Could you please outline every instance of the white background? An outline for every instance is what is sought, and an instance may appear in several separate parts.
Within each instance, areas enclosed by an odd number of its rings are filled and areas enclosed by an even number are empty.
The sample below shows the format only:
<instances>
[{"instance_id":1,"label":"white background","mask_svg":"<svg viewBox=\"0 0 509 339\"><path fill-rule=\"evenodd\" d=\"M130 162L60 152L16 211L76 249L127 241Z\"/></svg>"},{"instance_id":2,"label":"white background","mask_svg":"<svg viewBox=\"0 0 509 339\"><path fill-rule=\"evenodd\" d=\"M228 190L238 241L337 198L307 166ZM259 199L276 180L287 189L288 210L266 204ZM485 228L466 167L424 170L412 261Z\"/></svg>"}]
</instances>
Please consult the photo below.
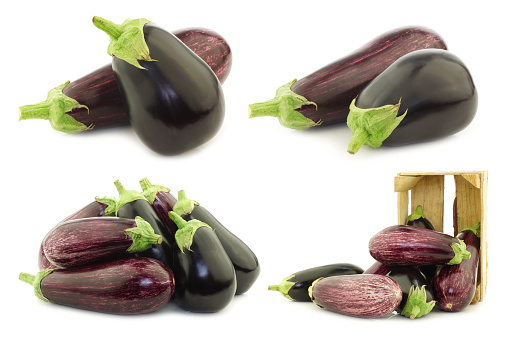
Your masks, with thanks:
<instances>
[{"instance_id":1,"label":"white background","mask_svg":"<svg viewBox=\"0 0 509 339\"><path fill-rule=\"evenodd\" d=\"M463 1L428 1L411 4L407 1L178 1L88 1L74 2L64 1L14 2L3 17L1 54L2 76L1 152L3 188L1 195L2 217L2 331L53 338L117 337L173 337L215 335L226 338L254 337L255 333L296 337L329 335L337 337L352 333L390 337L407 333L414 337L443 334L475 337L490 328L503 327L507 276L505 252L507 174L506 169L507 87L507 25L501 1L486 1L471 7ZM113 183L118 178L128 189L138 189L138 180L144 177L171 188L174 193L183 188L256 252L263 271L253 288L217 314L191 314L169 306L157 312L140 316L107 315L45 303L35 298L31 287L17 280L19 272L37 273L38 245L47 231L63 218L93 200L95 196L117 195ZM398 172L424 170L489 170L488 217L489 252L487 299L459 313L434 312L416 321L398 316L387 319L367 320L348 317L322 310L310 303L293 303L266 288L297 270L337 262L349 262L367 269L373 261L368 252L368 239L382 228L396 223L396 198L392 180ZM223 87L227 109L225 122L219 134L206 145L180 156L166 157L155 154L142 145L130 128L67 135L51 129L46 120L18 121L18 107L44 100L49 89L64 82L77 79L111 61L106 52L108 37L91 24L94 14L119 23L128 18L145 17L170 31L193 26L213 29L229 41L233 52L233 68ZM276 89L294 78L300 78L353 51L379 34L403 25L422 25L436 30L445 40L450 50L467 64L477 86L480 100L477 116L468 128L454 136L439 141L405 147L372 149L364 146L355 156L345 152L351 134L346 125L298 132L284 128L273 118L247 119L247 104L272 98ZM446 225L451 225L451 199L446 207Z\"/></svg>"}]
</instances>

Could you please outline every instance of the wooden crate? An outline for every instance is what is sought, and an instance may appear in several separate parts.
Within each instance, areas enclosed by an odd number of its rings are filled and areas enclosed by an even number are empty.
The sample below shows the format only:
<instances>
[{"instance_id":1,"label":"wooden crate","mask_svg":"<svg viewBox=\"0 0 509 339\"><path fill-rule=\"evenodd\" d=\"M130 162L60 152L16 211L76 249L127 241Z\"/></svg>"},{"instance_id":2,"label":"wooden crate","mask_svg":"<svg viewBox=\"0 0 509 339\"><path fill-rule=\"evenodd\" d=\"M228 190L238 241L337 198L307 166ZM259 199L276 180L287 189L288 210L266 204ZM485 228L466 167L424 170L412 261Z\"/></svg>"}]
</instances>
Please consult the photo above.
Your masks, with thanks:
<instances>
[{"instance_id":1,"label":"wooden crate","mask_svg":"<svg viewBox=\"0 0 509 339\"><path fill-rule=\"evenodd\" d=\"M451 204L453 219L445 223L453 226L455 237L465 226L472 226L481 220L479 266L477 280L477 291L473 301L482 301L485 296L487 280L487 181L488 175L487 171L440 171L438 172L406 172L400 173L395 177L394 188L397 194L398 214L398 224L404 225L409 214L420 204L423 208L424 215L433 225L437 231L444 232L444 208L450 208L444 204L445 176L454 176L455 188L455 199Z\"/></svg>"}]
</instances>

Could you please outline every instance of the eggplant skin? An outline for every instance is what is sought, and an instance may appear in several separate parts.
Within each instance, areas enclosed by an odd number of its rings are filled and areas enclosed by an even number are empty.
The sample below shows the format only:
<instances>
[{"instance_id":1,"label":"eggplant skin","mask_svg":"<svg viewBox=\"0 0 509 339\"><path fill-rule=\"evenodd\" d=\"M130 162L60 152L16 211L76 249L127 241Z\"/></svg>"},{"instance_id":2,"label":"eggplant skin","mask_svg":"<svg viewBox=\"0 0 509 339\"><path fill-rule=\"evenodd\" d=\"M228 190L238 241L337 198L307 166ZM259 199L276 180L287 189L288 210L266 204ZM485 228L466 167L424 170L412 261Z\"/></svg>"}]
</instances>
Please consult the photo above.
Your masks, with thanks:
<instances>
[{"instance_id":1,"label":"eggplant skin","mask_svg":"<svg viewBox=\"0 0 509 339\"><path fill-rule=\"evenodd\" d=\"M314 303L320 307L339 313L346 315L364 318L371 318L382 317L391 314L402 301L402 291L400 286L391 278L386 276L371 274L358 274L356 275L332 276L316 281L310 289L310 295Z\"/></svg>"},{"instance_id":2,"label":"eggplant skin","mask_svg":"<svg viewBox=\"0 0 509 339\"><path fill-rule=\"evenodd\" d=\"M127 258L94 265L64 269L57 269L42 279L41 286L42 295L52 303L100 312L118 314L136 314L154 311L165 305L170 299L174 290L174 278L171 270L159 261L147 258Z\"/></svg>"}]
</instances>

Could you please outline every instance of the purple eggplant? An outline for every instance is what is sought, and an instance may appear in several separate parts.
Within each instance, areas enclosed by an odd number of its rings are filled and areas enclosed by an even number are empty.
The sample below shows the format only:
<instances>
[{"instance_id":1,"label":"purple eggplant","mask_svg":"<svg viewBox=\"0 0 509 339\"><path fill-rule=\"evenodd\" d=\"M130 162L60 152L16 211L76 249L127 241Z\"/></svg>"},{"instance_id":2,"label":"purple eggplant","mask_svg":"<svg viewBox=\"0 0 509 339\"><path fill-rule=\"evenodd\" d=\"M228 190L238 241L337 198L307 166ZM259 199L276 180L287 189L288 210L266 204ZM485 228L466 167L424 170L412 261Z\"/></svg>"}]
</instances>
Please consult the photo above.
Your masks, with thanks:
<instances>
[{"instance_id":1,"label":"purple eggplant","mask_svg":"<svg viewBox=\"0 0 509 339\"><path fill-rule=\"evenodd\" d=\"M376 77L402 56L416 50L432 48L441 49L447 49L443 39L435 32L429 29L421 27L403 27L384 33L351 54L336 61L297 81L292 81L278 89L275 98L262 103L253 104L249 106L249 117L270 116L277 117L282 126L297 129L306 129L310 127L322 126L346 122L352 100Z\"/></svg>"},{"instance_id":2,"label":"purple eggplant","mask_svg":"<svg viewBox=\"0 0 509 339\"><path fill-rule=\"evenodd\" d=\"M420 205L418 206L417 206L415 211L409 215L407 219L406 224L410 226L414 226L428 229L432 230L436 230L435 229L431 222L427 219L423 213L422 206Z\"/></svg>"},{"instance_id":3,"label":"purple eggplant","mask_svg":"<svg viewBox=\"0 0 509 339\"><path fill-rule=\"evenodd\" d=\"M455 238L447 234L414 226L402 225L399 225L386 228L374 235L369 242L369 249L370 253L374 259L388 266L395 265L409 266L416 265L439 265L443 264L452 265L458 264L464 259L468 259L470 255L463 240Z\"/></svg>"},{"instance_id":4,"label":"purple eggplant","mask_svg":"<svg viewBox=\"0 0 509 339\"><path fill-rule=\"evenodd\" d=\"M309 294L314 303L320 307L346 315L367 318L383 317L394 312L402 300L402 291L399 285L391 278L386 276L371 274L358 274L354 275L333 276L319 279L313 283L309 290Z\"/></svg>"},{"instance_id":5,"label":"purple eggplant","mask_svg":"<svg viewBox=\"0 0 509 339\"><path fill-rule=\"evenodd\" d=\"M348 149L348 153L356 153L364 144L375 148L382 146L398 146L434 140L452 135L466 128L473 120L477 112L478 100L477 91L471 75L465 64L455 54L439 49L426 49L412 52L400 58L372 81L352 102L347 120L347 124L352 131L352 136Z\"/></svg>"},{"instance_id":6,"label":"purple eggplant","mask_svg":"<svg viewBox=\"0 0 509 339\"><path fill-rule=\"evenodd\" d=\"M165 265L159 261L147 258L126 258L113 261L109 261L95 265L84 266L65 269L53 269L41 271L35 275L21 273L19 279L34 286L36 296L45 301L53 303L82 309L115 314L135 314L151 312L161 308L169 301L174 291L174 279L172 271Z\"/></svg>"},{"instance_id":7,"label":"purple eggplant","mask_svg":"<svg viewBox=\"0 0 509 339\"><path fill-rule=\"evenodd\" d=\"M143 252L155 244L159 244L163 241L161 235L155 234L151 225L139 217L132 219L126 219L115 217L98 217L92 218L76 219L62 223L50 231L43 240L43 246L46 257L51 263L60 268L66 268L91 264L103 260L117 259L130 253Z\"/></svg>"},{"instance_id":8,"label":"purple eggplant","mask_svg":"<svg viewBox=\"0 0 509 339\"><path fill-rule=\"evenodd\" d=\"M440 266L437 270L433 280L433 286L438 306L445 311L461 311L470 304L473 299L476 290L477 274L479 258L480 245L479 232L480 222L473 227L464 229L456 236L465 242L467 250L471 253L471 257L467 260L463 260L460 264L452 266Z\"/></svg>"},{"instance_id":9,"label":"purple eggplant","mask_svg":"<svg viewBox=\"0 0 509 339\"><path fill-rule=\"evenodd\" d=\"M177 203L177 199L170 193L170 189L164 186L151 184L147 178L143 178L145 179L140 180L140 185L142 189L142 194L149 202L152 206L156 213L159 218L173 236L174 236L178 229L177 225L172 221L168 215L170 211L173 211L173 206Z\"/></svg>"},{"instance_id":10,"label":"purple eggplant","mask_svg":"<svg viewBox=\"0 0 509 339\"><path fill-rule=\"evenodd\" d=\"M89 130L119 126L129 125L129 120L113 72L112 65L108 64L81 78L72 82L67 82L51 90L46 101L33 105L20 106L20 120L33 119L43 119L48 120L53 128L59 131L69 133L76 133ZM175 36L183 42L186 46L207 63L209 67L213 70L221 83L225 81L231 69L232 61L231 49L226 40L214 31L201 28L191 28L172 32Z\"/></svg>"},{"instance_id":11,"label":"purple eggplant","mask_svg":"<svg viewBox=\"0 0 509 339\"><path fill-rule=\"evenodd\" d=\"M288 299L294 301L307 302L311 301L309 294L309 289L314 281L320 278L324 278L332 276L360 274L364 271L359 267L355 265L343 263L337 263L310 268L295 273L283 279L281 283L277 285L270 285L269 290L279 292Z\"/></svg>"}]
</instances>

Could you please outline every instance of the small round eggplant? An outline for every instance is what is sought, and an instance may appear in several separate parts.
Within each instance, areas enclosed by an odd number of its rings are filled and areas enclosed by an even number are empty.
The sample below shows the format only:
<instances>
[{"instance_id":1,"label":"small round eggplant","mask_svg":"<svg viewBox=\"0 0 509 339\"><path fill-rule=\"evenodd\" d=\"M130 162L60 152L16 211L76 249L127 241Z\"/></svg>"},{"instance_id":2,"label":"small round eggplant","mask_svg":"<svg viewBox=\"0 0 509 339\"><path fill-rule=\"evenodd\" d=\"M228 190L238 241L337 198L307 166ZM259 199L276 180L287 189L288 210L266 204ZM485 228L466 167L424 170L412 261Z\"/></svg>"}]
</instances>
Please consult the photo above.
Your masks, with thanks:
<instances>
[{"instance_id":1,"label":"small round eggplant","mask_svg":"<svg viewBox=\"0 0 509 339\"><path fill-rule=\"evenodd\" d=\"M221 243L235 269L237 284L236 294L239 295L248 291L256 281L260 273L260 265L256 255L244 242L231 232L216 219L210 212L193 200L187 198L186 193L182 190L178 192L178 202L173 206L173 210L185 220L187 221L195 219L199 220L210 226Z\"/></svg>"},{"instance_id":2,"label":"small round eggplant","mask_svg":"<svg viewBox=\"0 0 509 339\"><path fill-rule=\"evenodd\" d=\"M126 20L121 26L98 17L94 17L93 23L112 38L107 52L113 56L112 66L131 125L142 142L154 152L165 155L174 155L188 151L204 144L215 136L223 123L225 107L221 84L214 73L207 64L172 34L144 19L134 20Z\"/></svg>"},{"instance_id":3,"label":"small round eggplant","mask_svg":"<svg viewBox=\"0 0 509 339\"><path fill-rule=\"evenodd\" d=\"M402 300L402 291L399 285L391 278L386 276L370 274L358 274L354 275L335 276L319 279L313 283L309 290L309 294L313 302L320 307L346 315L364 318L369 318L382 317L393 313Z\"/></svg>"},{"instance_id":4,"label":"small round eggplant","mask_svg":"<svg viewBox=\"0 0 509 339\"><path fill-rule=\"evenodd\" d=\"M421 205L418 205L413 213L408 216L406 224L410 226L414 226L428 229L432 230L436 230L435 229L431 222L427 219L423 213Z\"/></svg>"},{"instance_id":5,"label":"small round eggplant","mask_svg":"<svg viewBox=\"0 0 509 339\"><path fill-rule=\"evenodd\" d=\"M464 229L456 236L465 242L467 249L471 254L470 258L461 262L460 264L452 266L440 266L436 272L433 281L434 292L437 300L437 304L443 311L461 311L470 304L474 297L476 289L477 275L480 245L479 232L480 222L473 227Z\"/></svg>"},{"instance_id":6,"label":"small round eggplant","mask_svg":"<svg viewBox=\"0 0 509 339\"><path fill-rule=\"evenodd\" d=\"M172 211L168 216L180 227L175 236L177 245L174 249L176 285L175 299L181 308L188 311L195 312L208 313L220 311L228 305L235 295L236 289L236 279L234 267L221 243L210 226L196 219L187 221Z\"/></svg>"},{"instance_id":7,"label":"small round eggplant","mask_svg":"<svg viewBox=\"0 0 509 339\"><path fill-rule=\"evenodd\" d=\"M125 256L129 253L142 252L148 249L154 244L160 244L162 240L161 235L156 235L150 225L140 217L133 219L126 219L115 217L97 217L71 220L60 224L49 232L43 240L43 246L46 257L51 263L60 268L66 268L91 264L99 261L116 259Z\"/></svg>"},{"instance_id":8,"label":"small round eggplant","mask_svg":"<svg viewBox=\"0 0 509 339\"><path fill-rule=\"evenodd\" d=\"M309 289L314 281L320 278L324 278L332 276L360 274L364 271L359 267L351 264L343 263L338 263L336 264L332 264L306 269L295 273L283 279L281 283L277 285L270 285L268 289L272 291L278 291L286 298L293 301L307 302L311 301L309 294Z\"/></svg>"},{"instance_id":9,"label":"small round eggplant","mask_svg":"<svg viewBox=\"0 0 509 339\"><path fill-rule=\"evenodd\" d=\"M352 129L352 138L348 147L348 152L355 153L365 144L377 148L381 146L399 146L432 140L452 135L466 128L473 120L477 111L478 99L477 91L469 71L463 62L455 55L447 51L439 49L426 49L412 52L400 58L372 81L352 102L346 124Z\"/></svg>"}]
</instances>

